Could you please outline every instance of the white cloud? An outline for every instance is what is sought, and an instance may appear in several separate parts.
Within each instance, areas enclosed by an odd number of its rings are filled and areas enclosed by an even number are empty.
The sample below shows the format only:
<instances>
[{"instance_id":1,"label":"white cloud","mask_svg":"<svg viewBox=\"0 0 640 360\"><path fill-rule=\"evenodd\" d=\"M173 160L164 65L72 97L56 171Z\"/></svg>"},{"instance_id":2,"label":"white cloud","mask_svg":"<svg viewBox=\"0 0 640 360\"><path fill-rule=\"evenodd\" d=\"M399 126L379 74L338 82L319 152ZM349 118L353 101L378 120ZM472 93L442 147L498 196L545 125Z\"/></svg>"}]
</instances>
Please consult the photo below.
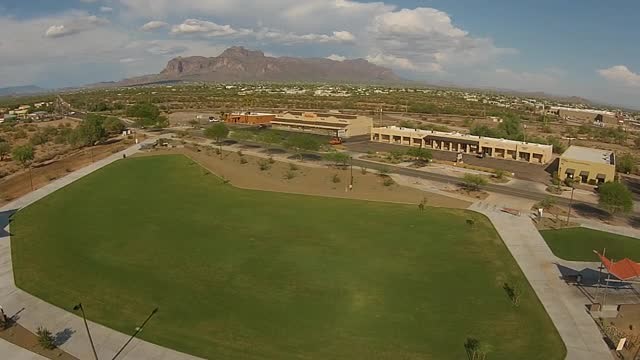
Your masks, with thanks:
<instances>
[{"instance_id":1,"label":"white cloud","mask_svg":"<svg viewBox=\"0 0 640 360\"><path fill-rule=\"evenodd\" d=\"M370 62L382 66L397 68L407 70L418 70L415 64L410 60L406 58L397 57L393 55L379 53L373 56L367 56L366 59Z\"/></svg>"},{"instance_id":2,"label":"white cloud","mask_svg":"<svg viewBox=\"0 0 640 360\"><path fill-rule=\"evenodd\" d=\"M114 9L111 7L106 6L102 6L99 8L100 12L106 13L110 13L113 12Z\"/></svg>"},{"instance_id":3,"label":"white cloud","mask_svg":"<svg viewBox=\"0 0 640 360\"><path fill-rule=\"evenodd\" d=\"M139 58L123 58L119 60L119 62L124 64L129 63L137 62L143 60Z\"/></svg>"},{"instance_id":4,"label":"white cloud","mask_svg":"<svg viewBox=\"0 0 640 360\"><path fill-rule=\"evenodd\" d=\"M181 24L173 26L171 30L171 34L202 34L213 37L220 36L226 36L235 34L238 32L229 25L220 25L214 22L195 19L187 19Z\"/></svg>"},{"instance_id":5,"label":"white cloud","mask_svg":"<svg viewBox=\"0 0 640 360\"><path fill-rule=\"evenodd\" d=\"M612 82L616 82L627 86L636 87L640 87L640 74L634 72L630 70L627 66L623 65L617 65L609 68L597 70L599 74L606 79Z\"/></svg>"},{"instance_id":6,"label":"white cloud","mask_svg":"<svg viewBox=\"0 0 640 360\"><path fill-rule=\"evenodd\" d=\"M80 0L81 2L89 4L91 3L95 3L99 0Z\"/></svg>"},{"instance_id":7,"label":"white cloud","mask_svg":"<svg viewBox=\"0 0 640 360\"><path fill-rule=\"evenodd\" d=\"M169 26L169 24L165 22L161 21L153 20L155 21L150 21L144 24L140 29L140 30L145 31L151 31L167 27Z\"/></svg>"},{"instance_id":8,"label":"white cloud","mask_svg":"<svg viewBox=\"0 0 640 360\"><path fill-rule=\"evenodd\" d=\"M391 66L423 72L445 72L447 67L466 66L489 62L501 55L512 54L515 50L496 47L490 39L473 37L466 31L453 25L451 19L447 13L431 8L416 8L387 12L377 15L372 21L368 29L371 38L369 45L373 59Z\"/></svg>"},{"instance_id":9,"label":"white cloud","mask_svg":"<svg viewBox=\"0 0 640 360\"><path fill-rule=\"evenodd\" d=\"M182 23L172 27L171 34L176 35L195 35L207 37L252 37L259 40L285 44L289 45L303 43L347 43L355 41L355 36L347 31L333 31L330 35L310 33L311 34L298 34L290 32L283 32L279 30L267 28L261 28L256 30L243 28L234 28L229 25L221 25L211 21L195 19L187 19Z\"/></svg>"},{"instance_id":10,"label":"white cloud","mask_svg":"<svg viewBox=\"0 0 640 360\"><path fill-rule=\"evenodd\" d=\"M52 38L57 38L76 34L82 32L92 30L100 26L109 24L108 20L91 15L92 16L74 16L62 24L51 25L45 32L45 37Z\"/></svg>"},{"instance_id":11,"label":"white cloud","mask_svg":"<svg viewBox=\"0 0 640 360\"><path fill-rule=\"evenodd\" d=\"M341 61L339 62L346 60L346 58L345 56L341 56L336 54L331 54L333 55L327 56L327 60L328 59L336 61Z\"/></svg>"}]
</instances>

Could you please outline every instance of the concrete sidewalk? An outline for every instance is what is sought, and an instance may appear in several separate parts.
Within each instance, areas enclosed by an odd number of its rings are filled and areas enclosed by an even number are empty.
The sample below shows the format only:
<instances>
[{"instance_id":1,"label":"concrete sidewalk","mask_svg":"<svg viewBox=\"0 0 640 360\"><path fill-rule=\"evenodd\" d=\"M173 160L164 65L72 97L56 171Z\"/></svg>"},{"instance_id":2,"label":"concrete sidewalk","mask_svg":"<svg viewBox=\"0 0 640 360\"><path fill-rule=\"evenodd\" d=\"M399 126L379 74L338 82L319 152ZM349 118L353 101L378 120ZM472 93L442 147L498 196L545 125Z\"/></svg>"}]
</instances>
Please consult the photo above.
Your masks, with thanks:
<instances>
[{"instance_id":1,"label":"concrete sidewalk","mask_svg":"<svg viewBox=\"0 0 640 360\"><path fill-rule=\"evenodd\" d=\"M11 257L9 226L9 217L18 210L35 202L57 190L99 169L120 159L125 155L130 156L139 151L139 144L122 151L74 172L20 198L0 209L0 230L0 248L0 302L9 316L16 314L17 322L34 333L39 326L47 327L54 334L60 331L67 330L73 333L70 339L60 346L62 350L81 359L92 359L93 357L82 318L66 310L54 306L19 289L15 285ZM190 360L198 358L137 339L134 339L118 359L131 359L150 360L163 359ZM89 321L89 325L99 357L105 359L111 359L130 336ZM32 359L21 354L16 351L16 359ZM153 143L157 138L150 138L142 143ZM0 352L0 358L5 359L5 352ZM132 334L136 329L131 329ZM2 346L7 345L3 342Z\"/></svg>"},{"instance_id":2,"label":"concrete sidewalk","mask_svg":"<svg viewBox=\"0 0 640 360\"><path fill-rule=\"evenodd\" d=\"M527 215L516 216L501 212L499 207L494 208L485 203L475 203L469 209L486 215L495 227L531 285L550 317L564 342L567 349L566 360L593 360L612 359L612 355L592 317L587 312L585 306L588 301L578 296L560 279L561 275L557 266L558 260L553 254Z\"/></svg>"},{"instance_id":3,"label":"concrete sidewalk","mask_svg":"<svg viewBox=\"0 0 640 360\"><path fill-rule=\"evenodd\" d=\"M2 359L21 360L46 360L47 358L17 346L4 340L0 339L0 355Z\"/></svg>"}]
</instances>

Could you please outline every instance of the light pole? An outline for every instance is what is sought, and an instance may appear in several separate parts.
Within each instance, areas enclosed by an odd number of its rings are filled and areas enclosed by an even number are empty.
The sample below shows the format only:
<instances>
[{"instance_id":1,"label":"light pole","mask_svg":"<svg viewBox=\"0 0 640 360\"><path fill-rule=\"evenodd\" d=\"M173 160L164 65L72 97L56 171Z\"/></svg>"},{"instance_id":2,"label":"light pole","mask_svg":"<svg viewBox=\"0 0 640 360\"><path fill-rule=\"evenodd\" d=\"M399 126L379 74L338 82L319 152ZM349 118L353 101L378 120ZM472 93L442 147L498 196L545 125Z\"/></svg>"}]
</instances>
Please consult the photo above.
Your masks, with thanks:
<instances>
[{"instance_id":1,"label":"light pole","mask_svg":"<svg viewBox=\"0 0 640 360\"><path fill-rule=\"evenodd\" d=\"M96 351L88 325L83 307L81 303L79 303L73 307L73 310L77 311L77 309L81 311L84 322L89 339L94 356L95 360L98 360L97 352Z\"/></svg>"},{"instance_id":2,"label":"light pole","mask_svg":"<svg viewBox=\"0 0 640 360\"><path fill-rule=\"evenodd\" d=\"M122 347L114 356L111 360L115 360L121 353L126 347L137 335L140 331L142 331L147 322L158 312L159 308L155 308L149 315L145 321L138 327L137 327L135 332L134 333Z\"/></svg>"},{"instance_id":3,"label":"light pole","mask_svg":"<svg viewBox=\"0 0 640 360\"><path fill-rule=\"evenodd\" d=\"M353 173L353 158L354 157L350 156L350 173L351 171L350 178L350 190L353 190L353 184L354 180Z\"/></svg>"},{"instance_id":4,"label":"light pole","mask_svg":"<svg viewBox=\"0 0 640 360\"><path fill-rule=\"evenodd\" d=\"M575 188L573 184L572 185L571 196L570 201L567 218L567 226L569 226L570 216L571 214L572 204L574 196L574 192Z\"/></svg>"}]
</instances>

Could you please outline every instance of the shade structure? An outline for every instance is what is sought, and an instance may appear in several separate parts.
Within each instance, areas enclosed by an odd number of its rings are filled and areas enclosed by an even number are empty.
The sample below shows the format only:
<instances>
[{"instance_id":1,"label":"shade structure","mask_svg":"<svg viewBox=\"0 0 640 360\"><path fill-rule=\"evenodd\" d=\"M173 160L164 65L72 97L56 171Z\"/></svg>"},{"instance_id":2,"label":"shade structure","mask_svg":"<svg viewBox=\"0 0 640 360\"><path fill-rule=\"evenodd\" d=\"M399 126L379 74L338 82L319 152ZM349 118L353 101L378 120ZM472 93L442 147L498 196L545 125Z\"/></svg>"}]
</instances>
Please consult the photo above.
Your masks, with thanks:
<instances>
[{"instance_id":1,"label":"shade structure","mask_svg":"<svg viewBox=\"0 0 640 360\"><path fill-rule=\"evenodd\" d=\"M627 258L614 262L596 251L594 251L600 258L602 263L605 267L609 273L621 280L629 280L634 279L640 277L640 264L631 260Z\"/></svg>"}]
</instances>

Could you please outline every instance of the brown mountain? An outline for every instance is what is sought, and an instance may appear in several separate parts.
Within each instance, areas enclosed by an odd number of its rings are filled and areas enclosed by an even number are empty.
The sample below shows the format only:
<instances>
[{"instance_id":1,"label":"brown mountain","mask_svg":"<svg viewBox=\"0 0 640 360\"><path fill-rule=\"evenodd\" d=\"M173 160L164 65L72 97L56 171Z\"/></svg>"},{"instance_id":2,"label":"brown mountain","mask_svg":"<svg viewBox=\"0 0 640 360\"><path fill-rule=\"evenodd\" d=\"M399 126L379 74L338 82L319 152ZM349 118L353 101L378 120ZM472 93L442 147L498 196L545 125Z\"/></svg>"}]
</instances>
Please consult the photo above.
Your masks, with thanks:
<instances>
[{"instance_id":1,"label":"brown mountain","mask_svg":"<svg viewBox=\"0 0 640 360\"><path fill-rule=\"evenodd\" d=\"M321 58L270 57L259 51L253 51L240 47L231 47L216 57L178 57L170 60L165 68L159 74L127 79L110 85L136 85L155 82L178 81L235 82L251 82L255 81L284 82L293 81L318 82L390 83L404 81L390 69L375 65L363 59L337 61Z\"/></svg>"}]
</instances>

